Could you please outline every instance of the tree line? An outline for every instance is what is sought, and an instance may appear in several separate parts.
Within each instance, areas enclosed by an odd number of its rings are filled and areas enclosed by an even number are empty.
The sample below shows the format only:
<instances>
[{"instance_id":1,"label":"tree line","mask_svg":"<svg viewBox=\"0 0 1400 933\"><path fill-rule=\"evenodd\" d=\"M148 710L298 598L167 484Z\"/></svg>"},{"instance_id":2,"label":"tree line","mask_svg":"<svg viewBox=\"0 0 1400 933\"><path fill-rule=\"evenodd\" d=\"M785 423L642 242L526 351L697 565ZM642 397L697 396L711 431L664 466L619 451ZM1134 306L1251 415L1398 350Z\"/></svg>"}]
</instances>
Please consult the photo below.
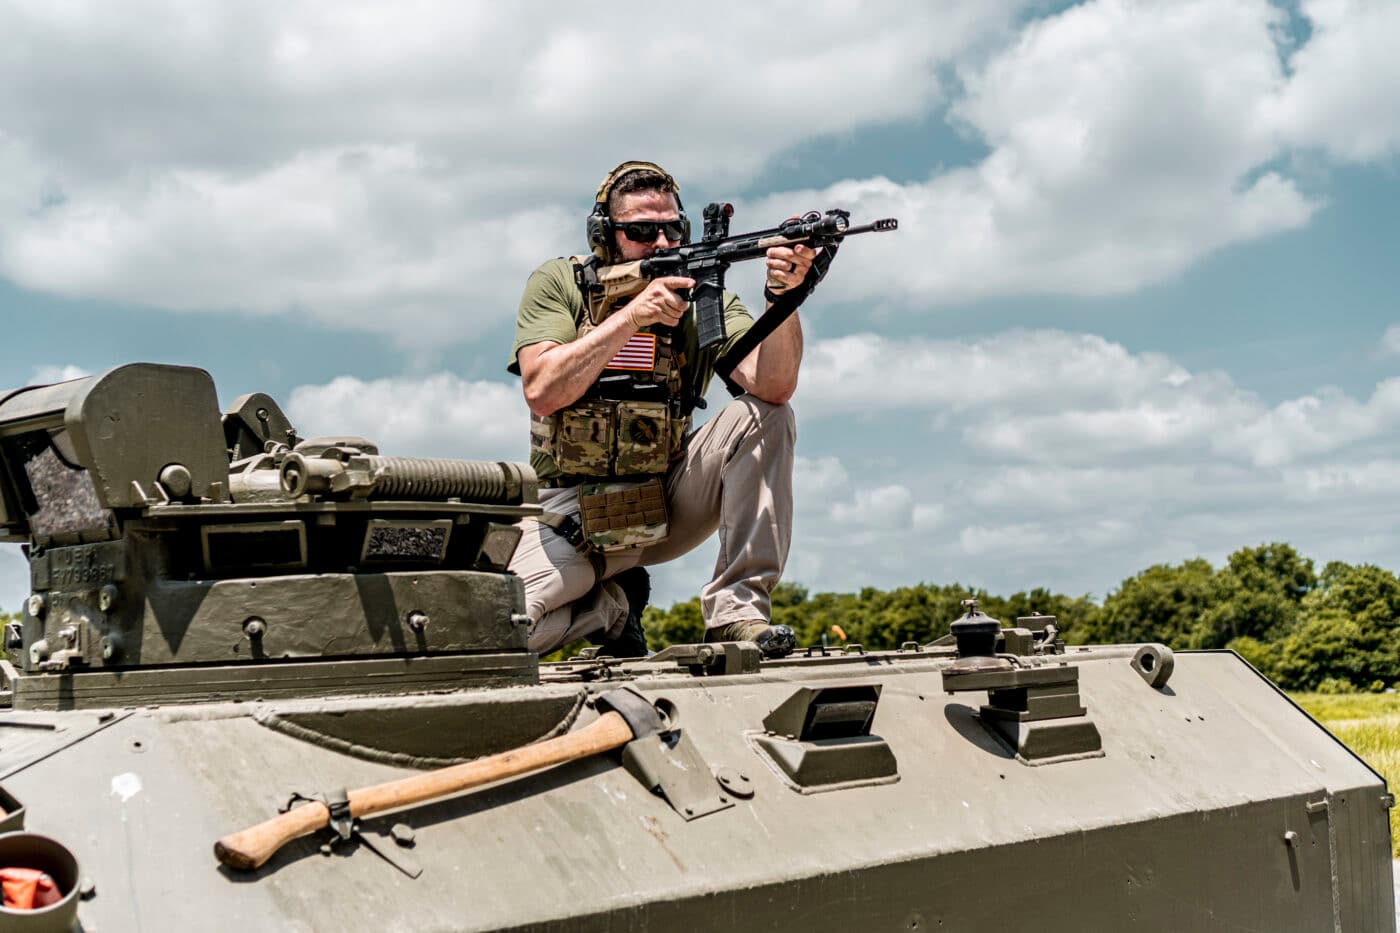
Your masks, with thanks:
<instances>
[{"instance_id":1,"label":"tree line","mask_svg":"<svg viewBox=\"0 0 1400 933\"><path fill-rule=\"evenodd\" d=\"M811 593L799 583L781 583L773 593L773 622L792 626L800 644L856 642L868 649L891 649L910 641L926 643L947 633L951 622L962 614L961 600L975 595L982 610L1010 627L1017 617L1038 613L1054 615L1066 641L1074 644L1160 642L1174 649L1233 649L1286 690L1340 692L1400 689L1400 579L1392 572L1370 564L1327 563L1320 572L1288 543L1273 543L1236 550L1218 570L1202 558L1150 567L1126 579L1099 604L1087 596L1070 596L1039 588L1005 597L957 584L937 585L924 583L888 590L866 588L856 593ZM649 607L642 618L651 648L701 641L704 629L698 597L664 609Z\"/></svg>"}]
</instances>

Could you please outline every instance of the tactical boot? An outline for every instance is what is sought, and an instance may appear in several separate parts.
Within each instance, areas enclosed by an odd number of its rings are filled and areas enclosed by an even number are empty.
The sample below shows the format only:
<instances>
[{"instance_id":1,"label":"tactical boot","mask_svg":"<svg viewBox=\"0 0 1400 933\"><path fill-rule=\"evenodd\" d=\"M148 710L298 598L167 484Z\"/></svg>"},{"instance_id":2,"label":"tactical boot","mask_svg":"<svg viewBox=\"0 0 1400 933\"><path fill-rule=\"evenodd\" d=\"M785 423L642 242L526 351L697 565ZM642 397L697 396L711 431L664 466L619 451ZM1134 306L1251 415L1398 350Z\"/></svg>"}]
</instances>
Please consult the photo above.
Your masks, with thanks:
<instances>
[{"instance_id":1,"label":"tactical boot","mask_svg":"<svg viewBox=\"0 0 1400 933\"><path fill-rule=\"evenodd\" d=\"M622 590L628 601L628 612L626 622L621 632L613 639L595 638L594 643L600 646L599 654L619 658L646 657L649 653L644 630L641 623L643 612L649 600L650 588L648 571L642 567L634 567L616 575L612 579Z\"/></svg>"},{"instance_id":2,"label":"tactical boot","mask_svg":"<svg viewBox=\"0 0 1400 933\"><path fill-rule=\"evenodd\" d=\"M790 627L782 624L774 625L764 620L750 620L731 623L706 630L704 642L752 641L757 644L762 654L770 658L780 658L792 653L796 647L796 635Z\"/></svg>"}]
</instances>

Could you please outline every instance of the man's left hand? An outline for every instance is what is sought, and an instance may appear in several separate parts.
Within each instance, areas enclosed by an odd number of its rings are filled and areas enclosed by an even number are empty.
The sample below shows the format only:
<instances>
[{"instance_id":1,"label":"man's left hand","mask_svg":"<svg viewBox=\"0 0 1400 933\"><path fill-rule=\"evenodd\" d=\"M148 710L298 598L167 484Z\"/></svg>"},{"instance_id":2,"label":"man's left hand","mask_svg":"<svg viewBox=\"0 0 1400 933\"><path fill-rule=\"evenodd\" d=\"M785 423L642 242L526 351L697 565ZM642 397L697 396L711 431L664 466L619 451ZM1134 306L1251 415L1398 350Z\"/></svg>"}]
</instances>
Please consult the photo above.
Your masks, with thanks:
<instances>
[{"instance_id":1,"label":"man's left hand","mask_svg":"<svg viewBox=\"0 0 1400 933\"><path fill-rule=\"evenodd\" d=\"M767 290L774 294L780 294L801 284L807 276L817 252L811 247L801 243L791 246L778 246L768 249L766 253L767 275Z\"/></svg>"}]
</instances>

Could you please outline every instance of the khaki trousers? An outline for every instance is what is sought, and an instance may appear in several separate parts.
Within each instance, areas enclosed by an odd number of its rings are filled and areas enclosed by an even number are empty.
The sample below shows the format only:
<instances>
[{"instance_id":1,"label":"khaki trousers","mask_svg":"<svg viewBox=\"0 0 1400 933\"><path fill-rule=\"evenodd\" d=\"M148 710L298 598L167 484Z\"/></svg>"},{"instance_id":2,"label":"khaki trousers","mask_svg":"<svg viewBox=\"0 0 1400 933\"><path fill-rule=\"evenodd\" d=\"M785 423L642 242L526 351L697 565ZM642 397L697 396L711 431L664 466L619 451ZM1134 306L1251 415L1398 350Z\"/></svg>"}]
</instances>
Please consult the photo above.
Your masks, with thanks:
<instances>
[{"instance_id":1,"label":"khaki trousers","mask_svg":"<svg viewBox=\"0 0 1400 933\"><path fill-rule=\"evenodd\" d=\"M667 474L666 489L670 514L670 537L654 545L607 554L605 569L600 577L589 560L549 527L534 521L523 522L524 533L509 568L524 582L526 609L531 621L530 647L544 655L571 641L600 632L611 638L623 630L628 609L625 595L609 578L630 567L660 564L687 553L719 530L719 552L712 579L701 591L702 613L710 629L736 621L770 618L770 595L783 570L791 539L795 419L789 405L773 405L746 394L734 400L688 439L683 457ZM541 504L546 511L577 516L579 488L541 489Z\"/></svg>"}]
</instances>

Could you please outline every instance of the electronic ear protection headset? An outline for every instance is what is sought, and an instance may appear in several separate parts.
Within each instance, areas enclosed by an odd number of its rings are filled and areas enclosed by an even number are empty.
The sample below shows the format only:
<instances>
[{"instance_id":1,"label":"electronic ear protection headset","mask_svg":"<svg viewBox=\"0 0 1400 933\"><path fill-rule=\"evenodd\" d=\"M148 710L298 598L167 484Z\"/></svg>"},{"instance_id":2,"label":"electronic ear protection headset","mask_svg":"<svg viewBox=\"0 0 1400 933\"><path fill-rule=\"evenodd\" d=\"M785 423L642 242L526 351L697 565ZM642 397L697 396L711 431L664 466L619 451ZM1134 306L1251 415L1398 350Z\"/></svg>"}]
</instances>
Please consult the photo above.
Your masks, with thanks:
<instances>
[{"instance_id":1,"label":"electronic ear protection headset","mask_svg":"<svg viewBox=\"0 0 1400 933\"><path fill-rule=\"evenodd\" d=\"M664 177L667 183L665 189L675 196L683 228L682 243L690 243L690 224L679 195L679 186L671 175L655 163L640 161L629 161L621 164L608 173L597 190L594 207L586 222L586 238L591 251L604 263L611 262L614 228L608 212L608 202L613 188L622 177L634 171L643 170L654 172Z\"/></svg>"}]
</instances>

